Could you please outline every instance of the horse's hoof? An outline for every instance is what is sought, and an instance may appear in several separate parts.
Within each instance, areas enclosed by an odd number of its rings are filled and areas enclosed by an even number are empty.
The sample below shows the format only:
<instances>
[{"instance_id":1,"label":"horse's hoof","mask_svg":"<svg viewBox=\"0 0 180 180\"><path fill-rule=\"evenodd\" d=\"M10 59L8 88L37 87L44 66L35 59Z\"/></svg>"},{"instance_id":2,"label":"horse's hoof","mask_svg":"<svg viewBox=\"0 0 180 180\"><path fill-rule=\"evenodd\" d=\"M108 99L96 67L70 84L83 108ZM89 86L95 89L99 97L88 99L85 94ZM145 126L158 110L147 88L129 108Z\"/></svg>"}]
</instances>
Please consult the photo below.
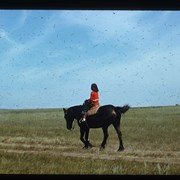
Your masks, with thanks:
<instances>
[{"instance_id":1,"label":"horse's hoof","mask_svg":"<svg viewBox=\"0 0 180 180\"><path fill-rule=\"evenodd\" d=\"M121 147L117 150L120 151L124 151L124 147Z\"/></svg>"},{"instance_id":2,"label":"horse's hoof","mask_svg":"<svg viewBox=\"0 0 180 180\"><path fill-rule=\"evenodd\" d=\"M88 147L86 146L84 146L83 149L88 149Z\"/></svg>"},{"instance_id":3,"label":"horse's hoof","mask_svg":"<svg viewBox=\"0 0 180 180\"><path fill-rule=\"evenodd\" d=\"M101 146L99 149L101 151L105 149L106 148Z\"/></svg>"},{"instance_id":4,"label":"horse's hoof","mask_svg":"<svg viewBox=\"0 0 180 180\"><path fill-rule=\"evenodd\" d=\"M95 147L91 144L88 144L89 149L90 148Z\"/></svg>"}]
</instances>

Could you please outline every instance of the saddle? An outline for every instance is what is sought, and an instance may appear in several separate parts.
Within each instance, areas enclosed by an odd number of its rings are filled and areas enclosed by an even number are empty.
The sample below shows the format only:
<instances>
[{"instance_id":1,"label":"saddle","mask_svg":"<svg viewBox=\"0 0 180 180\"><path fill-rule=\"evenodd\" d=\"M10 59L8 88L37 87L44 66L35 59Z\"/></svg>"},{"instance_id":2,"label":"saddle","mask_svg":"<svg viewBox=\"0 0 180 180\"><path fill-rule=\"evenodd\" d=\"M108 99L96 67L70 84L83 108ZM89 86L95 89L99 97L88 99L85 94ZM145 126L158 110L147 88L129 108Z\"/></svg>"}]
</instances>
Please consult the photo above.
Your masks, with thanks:
<instances>
[{"instance_id":1,"label":"saddle","mask_svg":"<svg viewBox=\"0 0 180 180\"><path fill-rule=\"evenodd\" d=\"M96 114L100 106L95 106L91 107L88 111L87 110L86 117L92 115Z\"/></svg>"}]
</instances>

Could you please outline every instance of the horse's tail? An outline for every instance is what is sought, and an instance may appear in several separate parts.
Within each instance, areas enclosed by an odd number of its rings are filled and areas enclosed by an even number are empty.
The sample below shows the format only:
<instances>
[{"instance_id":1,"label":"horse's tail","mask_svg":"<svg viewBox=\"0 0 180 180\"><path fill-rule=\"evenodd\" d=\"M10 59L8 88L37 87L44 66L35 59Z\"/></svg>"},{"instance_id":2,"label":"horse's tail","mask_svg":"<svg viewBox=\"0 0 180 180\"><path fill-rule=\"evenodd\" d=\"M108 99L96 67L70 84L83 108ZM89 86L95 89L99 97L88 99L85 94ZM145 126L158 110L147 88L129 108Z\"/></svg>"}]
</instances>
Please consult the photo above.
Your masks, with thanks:
<instances>
[{"instance_id":1,"label":"horse's tail","mask_svg":"<svg viewBox=\"0 0 180 180\"><path fill-rule=\"evenodd\" d=\"M120 113L124 113L128 111L130 107L129 105L125 105L122 107L117 106L119 107L115 107L116 112Z\"/></svg>"}]
</instances>

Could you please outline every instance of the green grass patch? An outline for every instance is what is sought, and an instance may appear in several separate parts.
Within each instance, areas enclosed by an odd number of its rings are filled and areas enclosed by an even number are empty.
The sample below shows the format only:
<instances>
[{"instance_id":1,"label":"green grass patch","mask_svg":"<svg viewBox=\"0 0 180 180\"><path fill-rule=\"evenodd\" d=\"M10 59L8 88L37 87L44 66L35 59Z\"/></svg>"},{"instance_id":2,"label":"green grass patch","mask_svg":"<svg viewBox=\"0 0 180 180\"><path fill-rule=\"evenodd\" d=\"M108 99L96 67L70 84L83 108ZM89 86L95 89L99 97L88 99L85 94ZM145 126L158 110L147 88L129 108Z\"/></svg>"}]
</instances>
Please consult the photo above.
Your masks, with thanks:
<instances>
[{"instance_id":1,"label":"green grass patch","mask_svg":"<svg viewBox=\"0 0 180 180\"><path fill-rule=\"evenodd\" d=\"M180 106L169 106L165 107L132 108L126 113L122 115L121 124L122 135L125 148L124 152L117 152L118 146L118 138L113 126L109 126L109 136L105 151L99 151L99 146L102 142L103 134L102 129L91 129L89 137L91 142L96 147L86 150L82 149L83 145L79 138L79 128L76 122L74 130L70 131L66 129L66 125L62 109L41 109L19 110L0 110L0 173L3 174L133 174L180 174Z\"/></svg>"}]
</instances>

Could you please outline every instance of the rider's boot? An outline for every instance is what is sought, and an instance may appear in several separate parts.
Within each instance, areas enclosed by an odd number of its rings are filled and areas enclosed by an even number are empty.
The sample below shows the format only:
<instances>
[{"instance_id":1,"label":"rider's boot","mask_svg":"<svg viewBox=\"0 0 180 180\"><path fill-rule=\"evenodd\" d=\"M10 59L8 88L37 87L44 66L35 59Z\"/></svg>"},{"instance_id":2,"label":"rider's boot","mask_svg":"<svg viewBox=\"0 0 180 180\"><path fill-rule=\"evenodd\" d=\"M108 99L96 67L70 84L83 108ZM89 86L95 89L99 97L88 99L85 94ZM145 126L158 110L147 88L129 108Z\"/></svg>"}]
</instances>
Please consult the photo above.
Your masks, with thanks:
<instances>
[{"instance_id":1,"label":"rider's boot","mask_svg":"<svg viewBox=\"0 0 180 180\"><path fill-rule=\"evenodd\" d=\"M87 113L83 114L82 118L80 119L80 123L87 121L86 120L86 114Z\"/></svg>"}]
</instances>

